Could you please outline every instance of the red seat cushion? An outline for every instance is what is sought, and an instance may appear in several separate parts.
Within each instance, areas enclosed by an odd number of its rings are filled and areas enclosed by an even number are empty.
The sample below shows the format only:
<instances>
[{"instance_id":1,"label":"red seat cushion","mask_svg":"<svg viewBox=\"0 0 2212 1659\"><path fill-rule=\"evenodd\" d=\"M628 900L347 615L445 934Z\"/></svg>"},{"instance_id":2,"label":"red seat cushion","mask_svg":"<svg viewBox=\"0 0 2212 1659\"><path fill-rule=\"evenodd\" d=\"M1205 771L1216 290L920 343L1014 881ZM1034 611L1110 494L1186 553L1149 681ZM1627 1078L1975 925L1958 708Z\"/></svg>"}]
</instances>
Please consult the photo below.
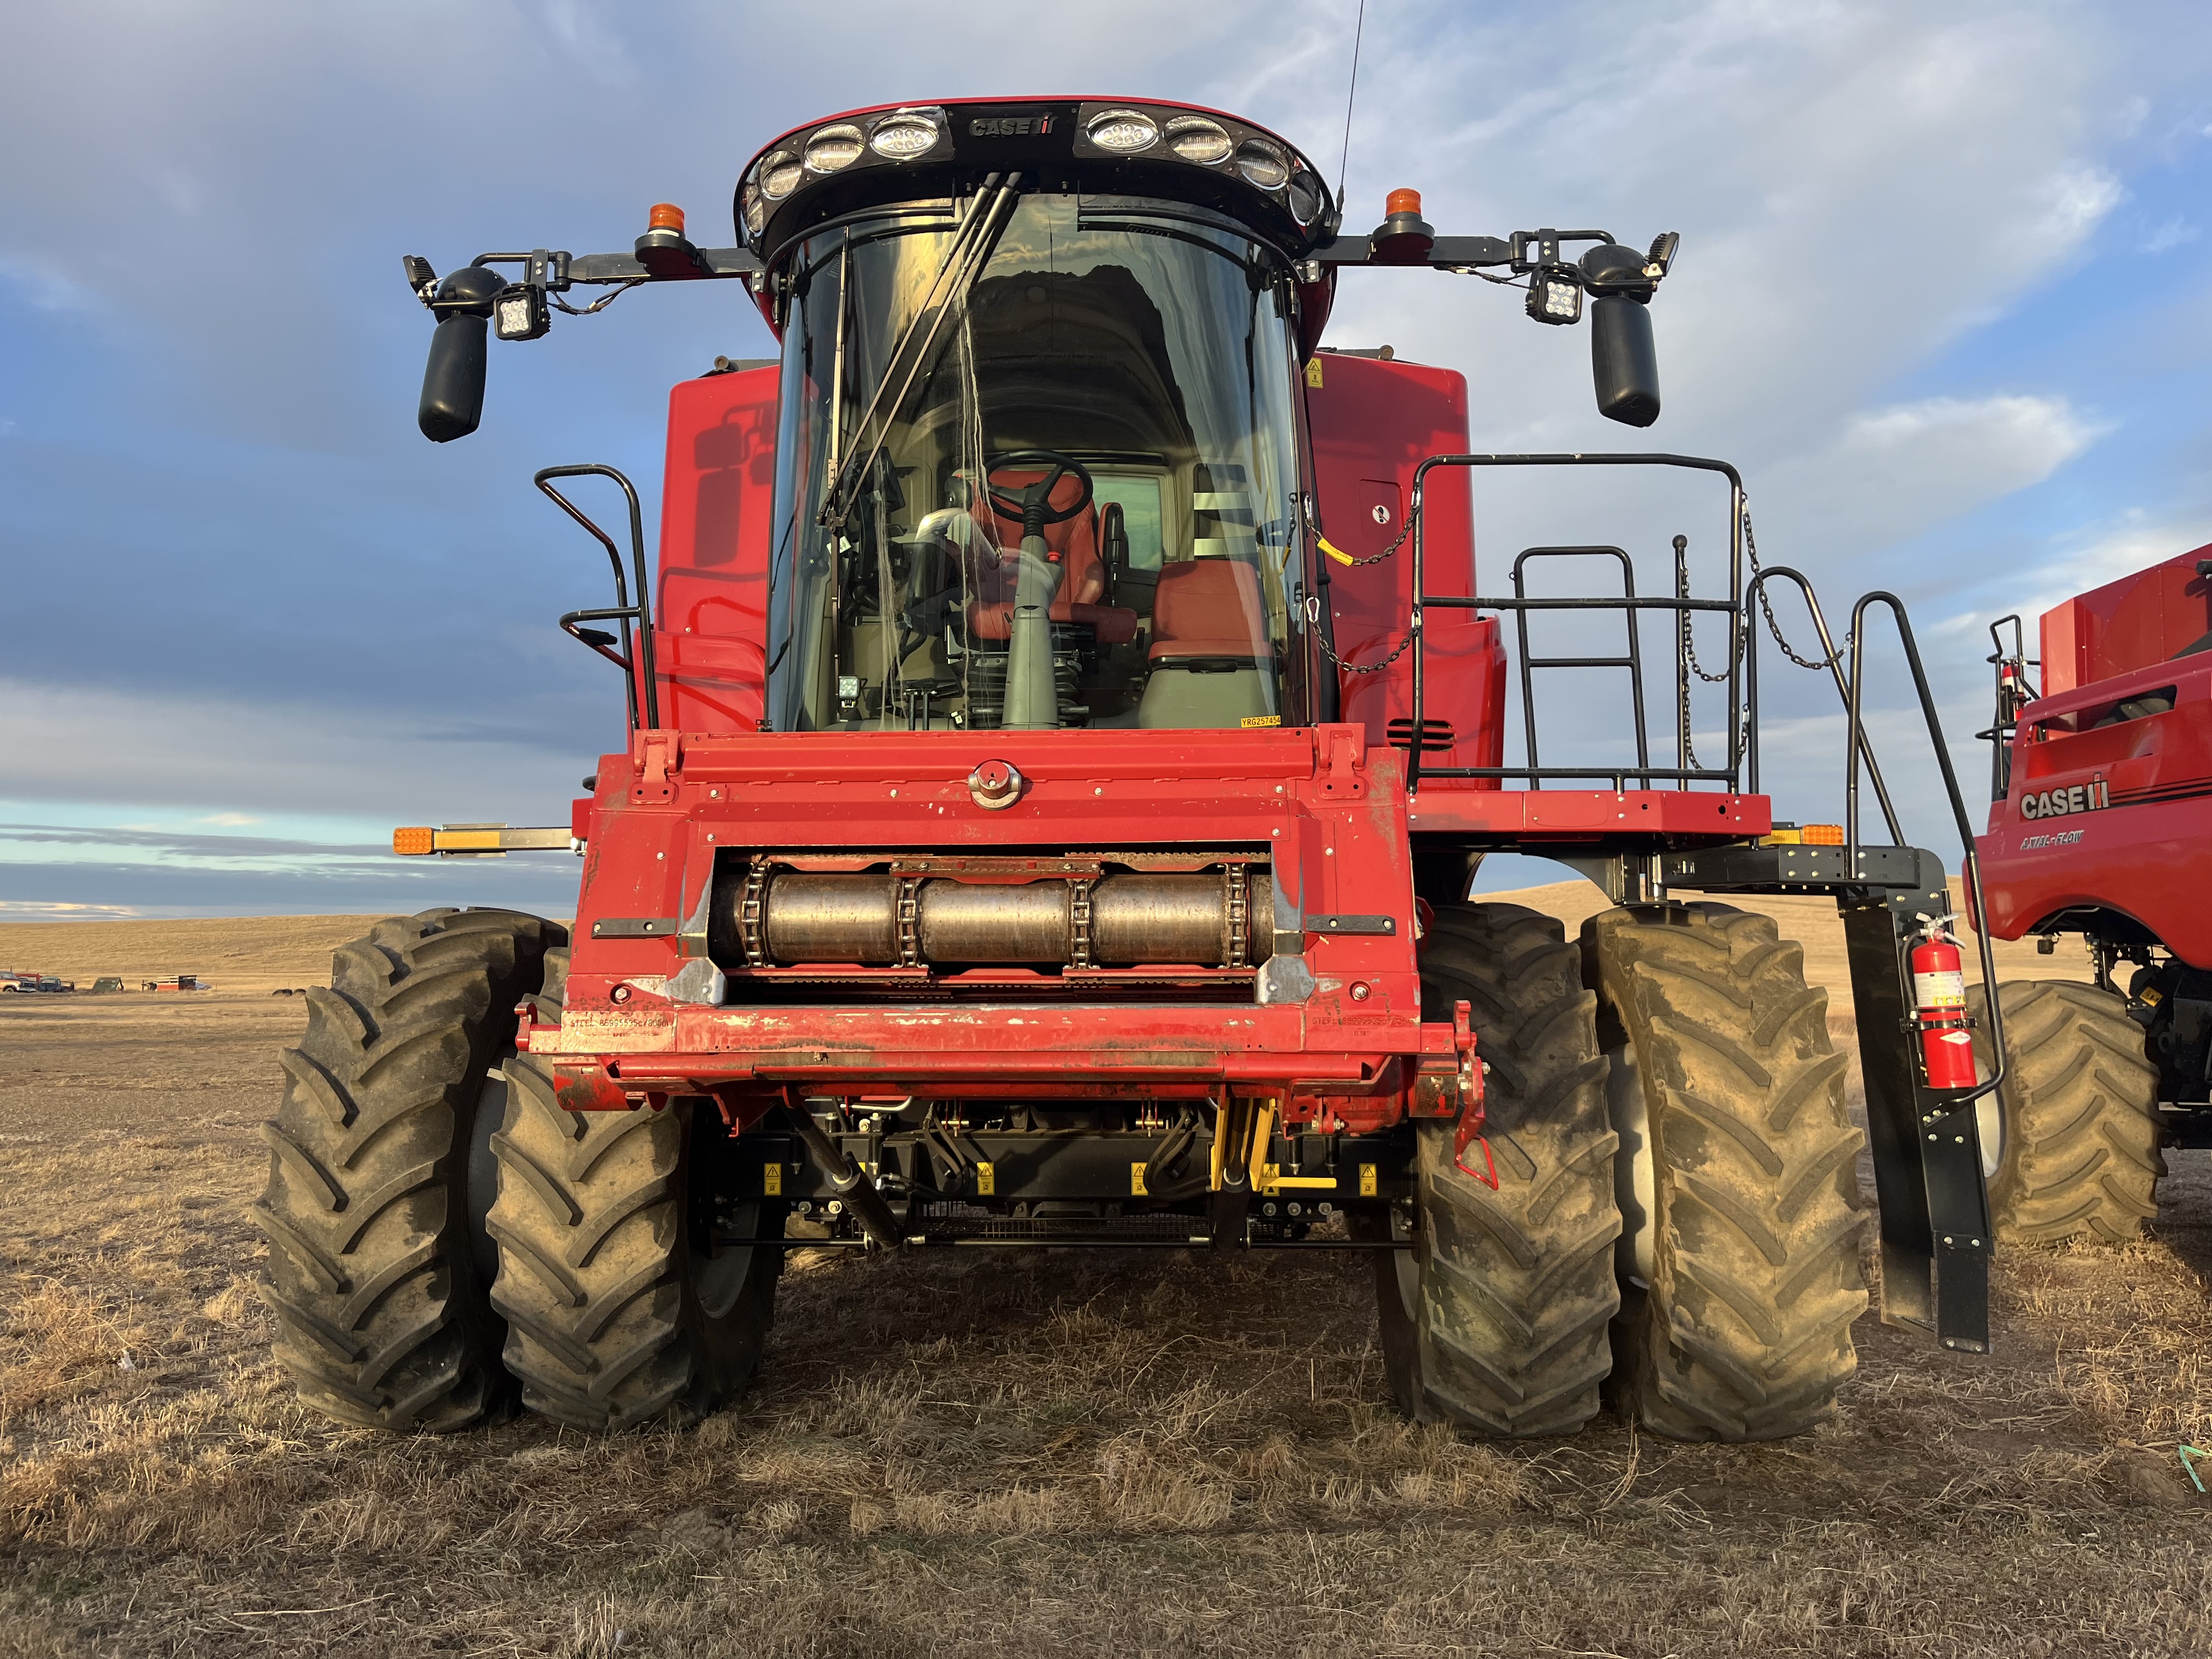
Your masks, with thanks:
<instances>
[{"instance_id":1,"label":"red seat cushion","mask_svg":"<svg viewBox=\"0 0 2212 1659\"><path fill-rule=\"evenodd\" d=\"M1157 586L1150 658L1155 663L1179 659L1226 658L1257 660L1272 659L1272 650L1258 574L1252 566L1230 558L1206 557L1164 566Z\"/></svg>"},{"instance_id":2,"label":"red seat cushion","mask_svg":"<svg viewBox=\"0 0 2212 1659\"><path fill-rule=\"evenodd\" d=\"M1134 638L1139 617L1133 611L1097 604L1104 591L1105 568L1099 550L1096 507L1087 505L1067 520L1042 527L1048 554L1064 569L1060 590L1048 612L1050 621L1091 626L1102 643L1125 643ZM994 640L1009 639L1022 529L1020 517L1006 515L978 489L975 517L988 528L1004 552L978 560L972 574L976 597L969 608L969 624L975 637ZM1042 479L1043 470L1006 469L993 475L1002 491L1017 492ZM1050 500L1055 510L1067 506L1081 493L1080 483L1069 474L1056 485Z\"/></svg>"}]
</instances>

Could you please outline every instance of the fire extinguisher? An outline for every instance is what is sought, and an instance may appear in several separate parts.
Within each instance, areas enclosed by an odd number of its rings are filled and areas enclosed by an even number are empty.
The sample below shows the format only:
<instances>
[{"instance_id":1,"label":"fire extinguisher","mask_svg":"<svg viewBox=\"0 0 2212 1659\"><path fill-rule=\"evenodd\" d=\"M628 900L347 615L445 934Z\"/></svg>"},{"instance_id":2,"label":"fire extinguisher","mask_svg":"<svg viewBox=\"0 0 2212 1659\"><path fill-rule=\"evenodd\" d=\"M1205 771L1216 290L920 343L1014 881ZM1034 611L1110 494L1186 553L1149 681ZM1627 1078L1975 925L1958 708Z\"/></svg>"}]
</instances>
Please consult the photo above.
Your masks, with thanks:
<instances>
[{"instance_id":1,"label":"fire extinguisher","mask_svg":"<svg viewBox=\"0 0 2212 1659\"><path fill-rule=\"evenodd\" d=\"M1934 1090L1971 1089L1977 1081L1971 1035L1965 1008L1965 984L1960 949L1948 930L1948 917L1930 921L1908 955L1915 1007L1909 1024L1919 1035L1926 1085Z\"/></svg>"}]
</instances>

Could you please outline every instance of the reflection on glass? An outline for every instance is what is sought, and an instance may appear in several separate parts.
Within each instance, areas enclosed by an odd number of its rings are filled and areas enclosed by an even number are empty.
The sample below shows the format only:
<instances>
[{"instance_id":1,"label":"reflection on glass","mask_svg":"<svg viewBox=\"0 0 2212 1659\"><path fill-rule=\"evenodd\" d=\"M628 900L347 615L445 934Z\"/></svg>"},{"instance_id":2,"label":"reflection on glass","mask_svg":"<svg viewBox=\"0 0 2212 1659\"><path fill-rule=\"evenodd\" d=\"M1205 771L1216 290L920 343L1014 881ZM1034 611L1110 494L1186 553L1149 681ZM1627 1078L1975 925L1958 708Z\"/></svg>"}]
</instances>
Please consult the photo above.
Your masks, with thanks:
<instances>
[{"instance_id":1,"label":"reflection on glass","mask_svg":"<svg viewBox=\"0 0 2212 1659\"><path fill-rule=\"evenodd\" d=\"M786 335L769 711L776 730L1226 726L1273 725L1282 719L1297 534L1288 274L1277 258L1229 224L1185 207L1031 196L1016 204L994 241L941 210L903 210L817 233L799 251Z\"/></svg>"}]
</instances>

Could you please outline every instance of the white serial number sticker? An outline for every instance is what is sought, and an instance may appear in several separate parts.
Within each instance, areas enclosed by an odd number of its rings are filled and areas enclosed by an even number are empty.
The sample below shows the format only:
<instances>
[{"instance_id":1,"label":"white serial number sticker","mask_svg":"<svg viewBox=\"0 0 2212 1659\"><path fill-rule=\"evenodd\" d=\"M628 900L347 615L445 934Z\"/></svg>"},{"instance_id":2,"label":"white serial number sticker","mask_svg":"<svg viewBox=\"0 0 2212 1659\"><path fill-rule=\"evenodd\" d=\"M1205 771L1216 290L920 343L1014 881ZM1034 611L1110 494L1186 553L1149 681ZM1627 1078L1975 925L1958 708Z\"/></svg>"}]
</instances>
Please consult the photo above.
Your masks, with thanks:
<instances>
[{"instance_id":1,"label":"white serial number sticker","mask_svg":"<svg viewBox=\"0 0 2212 1659\"><path fill-rule=\"evenodd\" d=\"M2110 805L2108 785L2101 778L2088 784L2026 794L2021 800L2021 815L2027 819L2036 820L2104 809Z\"/></svg>"}]
</instances>

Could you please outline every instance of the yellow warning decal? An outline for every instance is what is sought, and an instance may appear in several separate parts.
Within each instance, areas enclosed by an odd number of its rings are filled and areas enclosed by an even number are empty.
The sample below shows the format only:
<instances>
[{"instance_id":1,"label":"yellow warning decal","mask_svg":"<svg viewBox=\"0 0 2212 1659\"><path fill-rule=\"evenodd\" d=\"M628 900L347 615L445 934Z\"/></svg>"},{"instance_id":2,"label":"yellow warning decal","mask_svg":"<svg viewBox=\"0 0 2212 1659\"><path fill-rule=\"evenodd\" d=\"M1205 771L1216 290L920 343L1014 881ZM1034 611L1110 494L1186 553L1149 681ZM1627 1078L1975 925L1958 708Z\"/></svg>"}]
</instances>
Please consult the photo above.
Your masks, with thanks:
<instances>
[{"instance_id":1,"label":"yellow warning decal","mask_svg":"<svg viewBox=\"0 0 2212 1659\"><path fill-rule=\"evenodd\" d=\"M1377 1165L1364 1163L1359 1165L1358 1191L1361 1197L1375 1197L1377 1194Z\"/></svg>"},{"instance_id":2,"label":"yellow warning decal","mask_svg":"<svg viewBox=\"0 0 2212 1659\"><path fill-rule=\"evenodd\" d=\"M1130 1192L1132 1196L1146 1196L1147 1193L1145 1179L1146 1165L1145 1162L1133 1162L1130 1167Z\"/></svg>"},{"instance_id":3,"label":"yellow warning decal","mask_svg":"<svg viewBox=\"0 0 2212 1659\"><path fill-rule=\"evenodd\" d=\"M763 1175L763 1190L765 1196L780 1196L782 1190L782 1170L780 1164L770 1163L764 1165Z\"/></svg>"},{"instance_id":4,"label":"yellow warning decal","mask_svg":"<svg viewBox=\"0 0 2212 1659\"><path fill-rule=\"evenodd\" d=\"M988 1196L994 1194L995 1188L994 1165L989 1162L979 1162L976 1165L976 1188L979 1195Z\"/></svg>"},{"instance_id":5,"label":"yellow warning decal","mask_svg":"<svg viewBox=\"0 0 2212 1659\"><path fill-rule=\"evenodd\" d=\"M1324 537L1316 537L1317 545L1325 555L1347 566L1354 564L1358 562L1352 556L1336 547Z\"/></svg>"},{"instance_id":6,"label":"yellow warning decal","mask_svg":"<svg viewBox=\"0 0 2212 1659\"><path fill-rule=\"evenodd\" d=\"M1282 717L1278 714L1242 717L1241 725L1243 728L1268 727L1279 726L1282 723Z\"/></svg>"},{"instance_id":7,"label":"yellow warning decal","mask_svg":"<svg viewBox=\"0 0 2212 1659\"><path fill-rule=\"evenodd\" d=\"M1308 361L1305 366L1305 384L1311 389L1323 389L1323 367L1321 359L1316 356Z\"/></svg>"}]
</instances>

